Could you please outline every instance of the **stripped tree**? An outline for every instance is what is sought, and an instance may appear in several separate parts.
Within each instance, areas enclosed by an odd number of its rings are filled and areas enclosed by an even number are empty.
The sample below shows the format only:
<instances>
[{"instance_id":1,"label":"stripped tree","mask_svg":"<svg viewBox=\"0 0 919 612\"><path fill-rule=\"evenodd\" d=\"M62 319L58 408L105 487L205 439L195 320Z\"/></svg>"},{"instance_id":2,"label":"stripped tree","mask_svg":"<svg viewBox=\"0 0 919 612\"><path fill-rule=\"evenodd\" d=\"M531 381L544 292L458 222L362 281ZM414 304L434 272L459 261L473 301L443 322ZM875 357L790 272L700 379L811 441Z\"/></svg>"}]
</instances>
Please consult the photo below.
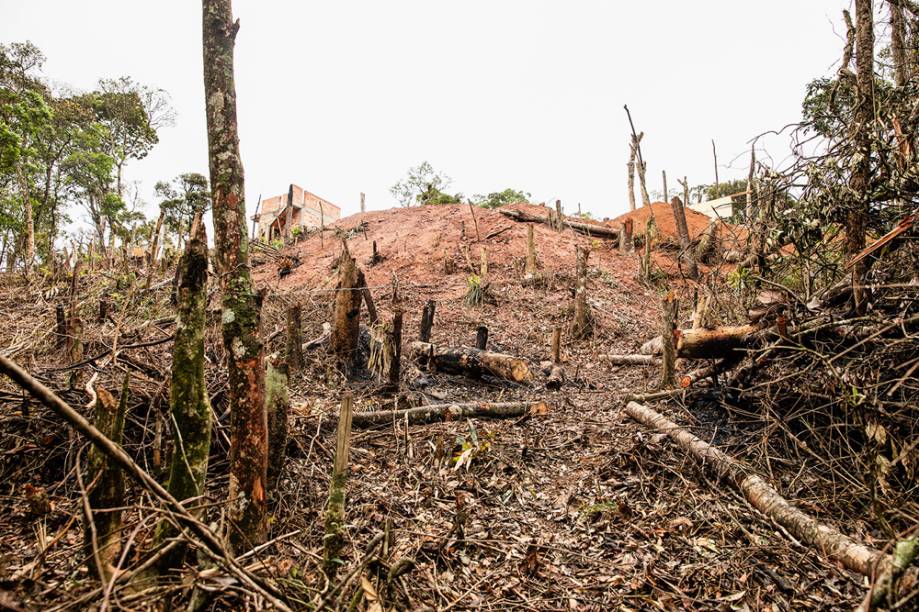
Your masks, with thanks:
<instances>
[{"instance_id":1,"label":"stripped tree","mask_svg":"<svg viewBox=\"0 0 919 612\"><path fill-rule=\"evenodd\" d=\"M264 349L259 336L259 304L250 275L245 212L243 166L240 160L233 61L234 44L239 22L233 22L231 0L203 0L204 79L209 150L209 165L216 248L223 293L222 326L228 364L228 394L231 416L231 440L229 494L230 544L236 550L243 550L263 541L266 535L267 419L264 398Z\"/></svg>"},{"instance_id":2,"label":"stripped tree","mask_svg":"<svg viewBox=\"0 0 919 612\"><path fill-rule=\"evenodd\" d=\"M170 406L173 435L173 450L167 489L176 499L183 502L203 495L211 442L211 409L205 381L205 334L206 324L208 252L205 226L201 218L201 213L197 213L192 224L191 235L179 264L180 276L177 293L177 322L173 347L172 376L170 388ZM180 544L164 558L161 567L167 569L179 567L185 555L185 546ZM177 530L165 518L157 528L157 541L162 542L177 535Z\"/></svg>"}]
</instances>

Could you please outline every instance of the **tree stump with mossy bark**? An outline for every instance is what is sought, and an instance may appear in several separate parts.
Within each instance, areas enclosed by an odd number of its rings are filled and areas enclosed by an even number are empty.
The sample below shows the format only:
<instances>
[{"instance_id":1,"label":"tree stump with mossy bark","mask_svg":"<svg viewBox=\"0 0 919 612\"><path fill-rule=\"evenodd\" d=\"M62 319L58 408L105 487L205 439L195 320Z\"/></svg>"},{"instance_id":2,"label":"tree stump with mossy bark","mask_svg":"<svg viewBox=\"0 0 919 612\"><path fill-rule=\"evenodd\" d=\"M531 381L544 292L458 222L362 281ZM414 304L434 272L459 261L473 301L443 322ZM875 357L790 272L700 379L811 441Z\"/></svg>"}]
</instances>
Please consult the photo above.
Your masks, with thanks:
<instances>
[{"instance_id":1,"label":"tree stump with mossy bark","mask_svg":"<svg viewBox=\"0 0 919 612\"><path fill-rule=\"evenodd\" d=\"M345 499L352 419L353 401L351 392L346 392L342 398L336 440L336 444L325 522L323 566L327 579L331 582L335 577L338 567L342 564L341 553L343 542L343 530L345 514Z\"/></svg>"}]
</instances>

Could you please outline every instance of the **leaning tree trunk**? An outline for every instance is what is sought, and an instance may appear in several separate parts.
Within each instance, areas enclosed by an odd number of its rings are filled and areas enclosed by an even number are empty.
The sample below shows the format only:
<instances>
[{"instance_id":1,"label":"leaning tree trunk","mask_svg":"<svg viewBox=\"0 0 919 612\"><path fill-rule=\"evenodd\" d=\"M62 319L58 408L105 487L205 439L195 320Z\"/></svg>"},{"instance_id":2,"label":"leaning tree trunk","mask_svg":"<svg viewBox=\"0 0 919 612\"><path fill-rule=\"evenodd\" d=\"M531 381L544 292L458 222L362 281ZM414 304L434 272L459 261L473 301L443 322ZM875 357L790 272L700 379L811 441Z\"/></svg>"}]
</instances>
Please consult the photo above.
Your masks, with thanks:
<instances>
[{"instance_id":1,"label":"leaning tree trunk","mask_svg":"<svg viewBox=\"0 0 919 612\"><path fill-rule=\"evenodd\" d=\"M234 550L246 550L266 538L267 418L264 400L264 349L259 336L259 303L250 277L244 194L244 177L239 148L233 63L234 41L240 24L232 19L231 0L203 0L204 76L215 243L223 293L222 325L228 363L228 393L231 415L231 440L229 494L230 543Z\"/></svg>"},{"instance_id":2,"label":"leaning tree trunk","mask_svg":"<svg viewBox=\"0 0 919 612\"><path fill-rule=\"evenodd\" d=\"M681 259L685 260L689 267L689 274L690 278L697 278L698 274L698 269L693 255L686 217L684 205L678 196L674 196L670 203L674 218L679 238Z\"/></svg>"},{"instance_id":3,"label":"leaning tree trunk","mask_svg":"<svg viewBox=\"0 0 919 612\"><path fill-rule=\"evenodd\" d=\"M173 347L172 378L170 388L170 406L173 434L173 451L167 489L177 500L182 501L203 496L211 443L211 410L205 379L205 331L206 327L208 248L205 227L199 213L192 224L192 232L179 265L181 278L177 292L177 323ZM164 558L161 568L166 569L178 568L185 556L184 540ZM160 543L179 534L170 521L162 520L157 531L157 538Z\"/></svg>"},{"instance_id":4,"label":"leaning tree trunk","mask_svg":"<svg viewBox=\"0 0 919 612\"><path fill-rule=\"evenodd\" d=\"M856 0L856 50L855 54L858 98L853 124L855 143L859 160L851 178L851 185L854 197L847 214L846 253L849 258L853 258L864 248L869 202L869 186L871 171L871 127L874 111L873 95L874 75L873 47L874 43L872 0ZM864 259L854 265L852 271L853 294L856 311L860 312L864 311L864 291L861 287L864 283L864 276L867 270Z\"/></svg>"}]
</instances>

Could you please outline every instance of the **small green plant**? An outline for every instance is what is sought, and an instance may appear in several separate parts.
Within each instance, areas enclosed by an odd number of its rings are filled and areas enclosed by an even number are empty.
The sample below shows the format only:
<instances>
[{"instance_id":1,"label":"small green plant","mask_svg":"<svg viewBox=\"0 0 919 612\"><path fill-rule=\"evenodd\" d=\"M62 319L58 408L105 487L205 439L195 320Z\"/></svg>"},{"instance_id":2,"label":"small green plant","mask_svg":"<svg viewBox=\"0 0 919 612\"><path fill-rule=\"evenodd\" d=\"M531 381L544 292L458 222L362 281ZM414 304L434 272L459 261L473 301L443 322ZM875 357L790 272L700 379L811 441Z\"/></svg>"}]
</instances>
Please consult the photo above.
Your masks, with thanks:
<instances>
[{"instance_id":1,"label":"small green plant","mask_svg":"<svg viewBox=\"0 0 919 612\"><path fill-rule=\"evenodd\" d=\"M276 239L271 242L271 246L275 248L276 249L282 249L284 245L283 241L280 239Z\"/></svg>"},{"instance_id":2,"label":"small green plant","mask_svg":"<svg viewBox=\"0 0 919 612\"><path fill-rule=\"evenodd\" d=\"M750 285L752 274L748 268L743 267L739 267L727 275L727 282L731 288L738 292L742 291L750 287Z\"/></svg>"},{"instance_id":3,"label":"small green plant","mask_svg":"<svg viewBox=\"0 0 919 612\"><path fill-rule=\"evenodd\" d=\"M490 295L489 284L476 274L471 274L467 280L467 292L464 301L466 305L473 306L479 306L484 302L489 301L493 301Z\"/></svg>"},{"instance_id":4,"label":"small green plant","mask_svg":"<svg viewBox=\"0 0 919 612\"><path fill-rule=\"evenodd\" d=\"M293 237L297 238L303 233L303 229L299 226L295 226L292 230L291 232Z\"/></svg>"}]
</instances>

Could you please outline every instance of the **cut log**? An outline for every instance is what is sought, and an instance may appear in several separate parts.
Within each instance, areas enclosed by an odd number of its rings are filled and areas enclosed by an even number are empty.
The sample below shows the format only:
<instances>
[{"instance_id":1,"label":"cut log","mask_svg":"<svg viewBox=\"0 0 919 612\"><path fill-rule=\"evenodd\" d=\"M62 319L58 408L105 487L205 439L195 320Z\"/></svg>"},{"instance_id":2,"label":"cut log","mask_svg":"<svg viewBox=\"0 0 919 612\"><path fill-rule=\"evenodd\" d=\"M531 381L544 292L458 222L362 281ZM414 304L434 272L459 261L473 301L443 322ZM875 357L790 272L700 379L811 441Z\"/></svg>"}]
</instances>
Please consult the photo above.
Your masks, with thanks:
<instances>
[{"instance_id":1,"label":"cut log","mask_svg":"<svg viewBox=\"0 0 919 612\"><path fill-rule=\"evenodd\" d=\"M555 390L559 389L564 385L566 378L564 369L558 365L552 365L550 372L547 378L546 385L547 389Z\"/></svg>"},{"instance_id":2,"label":"cut log","mask_svg":"<svg viewBox=\"0 0 919 612\"><path fill-rule=\"evenodd\" d=\"M411 424L425 424L469 418L510 418L528 415L536 416L548 414L549 406L546 402L511 402L491 403L477 402L429 405L403 410L391 410L362 413L353 413L352 427L369 427L407 421Z\"/></svg>"},{"instance_id":3,"label":"cut log","mask_svg":"<svg viewBox=\"0 0 919 612\"><path fill-rule=\"evenodd\" d=\"M762 328L758 325L744 325L740 326L730 326L713 329L694 329L682 330L678 332L677 347L677 355L682 358L712 358L727 357L736 354L738 350L748 345Z\"/></svg>"},{"instance_id":4,"label":"cut log","mask_svg":"<svg viewBox=\"0 0 919 612\"><path fill-rule=\"evenodd\" d=\"M661 336L658 336L646 342L640 347L639 352L644 355L660 355L662 351L663 343Z\"/></svg>"},{"instance_id":5,"label":"cut log","mask_svg":"<svg viewBox=\"0 0 919 612\"><path fill-rule=\"evenodd\" d=\"M422 365L431 365L435 369L450 373L478 376L485 374L520 383L528 383L534 379L526 360L502 353L483 351L469 347L440 347L426 342L416 341L409 344L409 356Z\"/></svg>"},{"instance_id":6,"label":"cut log","mask_svg":"<svg viewBox=\"0 0 919 612\"><path fill-rule=\"evenodd\" d=\"M567 220L562 214L561 220L562 226L566 226L576 232L596 237L618 240L620 232L618 229L612 228L604 225ZM500 213L518 222L540 223L548 225L553 228L557 227L552 218L532 214L521 210L513 209L500 209Z\"/></svg>"},{"instance_id":7,"label":"cut log","mask_svg":"<svg viewBox=\"0 0 919 612\"><path fill-rule=\"evenodd\" d=\"M601 357L613 365L659 365L661 361L658 357L648 354L608 354Z\"/></svg>"},{"instance_id":8,"label":"cut log","mask_svg":"<svg viewBox=\"0 0 919 612\"><path fill-rule=\"evenodd\" d=\"M787 501L771 486L756 474L750 473L746 467L722 451L705 442L654 411L636 402L629 402L625 409L628 415L637 421L670 437L682 448L714 468L720 477L730 482L742 492L751 505L786 529L794 536L805 543L815 547L825 556L840 562L849 569L869 576L876 565L888 557L875 549L860 544L833 528L820 523Z\"/></svg>"}]
</instances>

